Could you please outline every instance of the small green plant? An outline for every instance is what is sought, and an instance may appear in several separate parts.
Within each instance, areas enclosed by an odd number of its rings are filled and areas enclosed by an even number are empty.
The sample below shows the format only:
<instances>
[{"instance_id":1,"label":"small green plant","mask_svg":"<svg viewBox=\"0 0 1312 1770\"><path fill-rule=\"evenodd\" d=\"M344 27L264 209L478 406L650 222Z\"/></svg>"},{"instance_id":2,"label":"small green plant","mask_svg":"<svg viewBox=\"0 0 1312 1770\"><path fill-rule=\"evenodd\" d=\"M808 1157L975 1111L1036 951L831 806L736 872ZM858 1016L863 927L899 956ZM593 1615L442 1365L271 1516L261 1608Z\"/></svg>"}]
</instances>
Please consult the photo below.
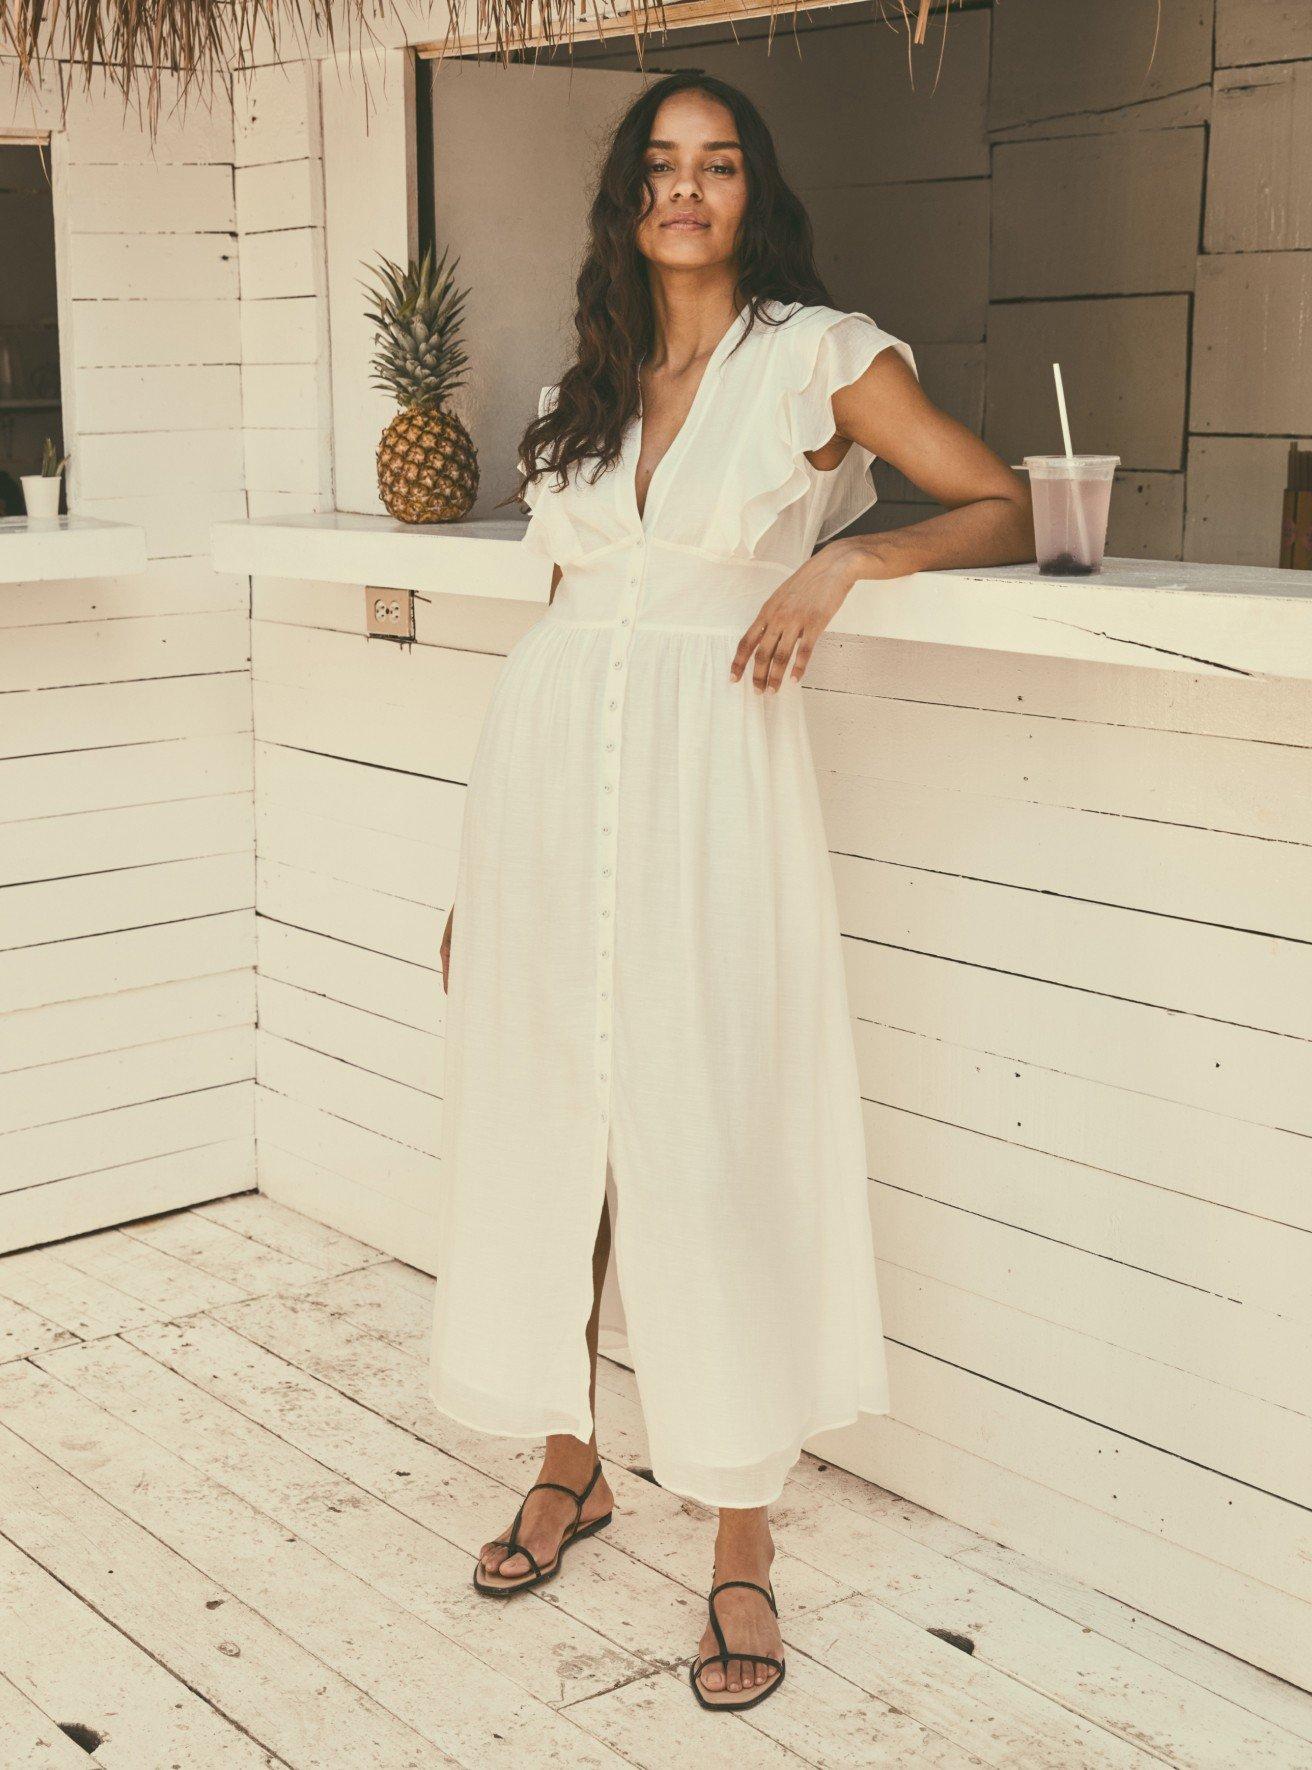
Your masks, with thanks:
<instances>
[{"instance_id":1,"label":"small green plant","mask_svg":"<svg viewBox=\"0 0 1312 1770\"><path fill-rule=\"evenodd\" d=\"M42 456L41 473L43 477L58 477L71 458L68 454L59 458L53 439L47 436L44 441Z\"/></svg>"}]
</instances>

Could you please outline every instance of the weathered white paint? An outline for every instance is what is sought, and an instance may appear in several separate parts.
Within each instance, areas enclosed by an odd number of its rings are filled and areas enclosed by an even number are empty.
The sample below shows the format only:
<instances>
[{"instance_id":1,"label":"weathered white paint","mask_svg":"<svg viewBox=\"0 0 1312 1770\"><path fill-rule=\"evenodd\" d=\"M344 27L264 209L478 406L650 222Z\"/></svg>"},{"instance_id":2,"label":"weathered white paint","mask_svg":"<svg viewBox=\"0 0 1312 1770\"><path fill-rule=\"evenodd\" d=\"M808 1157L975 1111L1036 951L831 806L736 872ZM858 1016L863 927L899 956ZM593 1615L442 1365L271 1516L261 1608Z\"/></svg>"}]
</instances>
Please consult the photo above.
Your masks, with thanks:
<instances>
[{"instance_id":1,"label":"weathered white paint","mask_svg":"<svg viewBox=\"0 0 1312 1770\"><path fill-rule=\"evenodd\" d=\"M399 49L361 60L349 55L326 59L317 65L322 122L336 496L339 510L381 512L375 463L377 439L397 409L389 393L374 387L369 363L374 343L362 280L371 280L361 261L371 264L379 254L403 265L414 253L418 238L415 154L413 63L408 52Z\"/></svg>"},{"instance_id":2,"label":"weathered white paint","mask_svg":"<svg viewBox=\"0 0 1312 1770\"><path fill-rule=\"evenodd\" d=\"M1035 565L923 572L885 580L859 580L829 625L832 633L976 647L981 650L1123 663L1157 669L1312 678L1312 589L1299 574L1279 570L1111 558L1090 578L1047 577ZM212 533L216 569L324 582L365 584L545 604L551 571L518 547L524 524L518 519L487 519L422 527L377 517L338 512L216 524ZM440 612L428 622L434 636L441 630Z\"/></svg>"},{"instance_id":3,"label":"weathered white paint","mask_svg":"<svg viewBox=\"0 0 1312 1770\"><path fill-rule=\"evenodd\" d=\"M0 525L0 853L0 999L6 1010L0 1060L0 1248L20 1247L253 1185L254 899L248 585L214 572L207 559L210 522L246 514L240 398L238 273L233 226L233 123L226 94L174 111L174 81L166 76L161 134L151 150L137 118L104 82L71 83L66 117L53 86L20 89L12 62L0 60L0 81L14 133L50 135L69 516L44 529L20 519Z\"/></svg>"},{"instance_id":4,"label":"weathered white paint","mask_svg":"<svg viewBox=\"0 0 1312 1770\"><path fill-rule=\"evenodd\" d=\"M777 1514L774 1577L791 1670L785 1724L768 1736L742 1719L713 1719L692 1708L683 1670L700 1633L713 1519L633 1473L649 1460L631 1375L603 1362L597 1402L616 1516L610 1530L582 1545L551 1601L490 1609L468 1592L474 1551L504 1526L536 1470L532 1449L470 1433L437 1414L423 1394L432 1283L412 1268L266 1200L248 1195L0 1260L0 1497L6 1520L0 1579L12 1623L0 1709L10 1762L61 1766L50 1717L76 1718L135 1757L230 1767L328 1762L335 1752L390 1763L666 1764L678 1739L689 1761L714 1766L1023 1764L1041 1770L1303 1765L1312 1739L1312 1701L1287 1684L919 1506L808 1457L799 1462ZM488 1709L504 1744L487 1751Z\"/></svg>"},{"instance_id":5,"label":"weathered white paint","mask_svg":"<svg viewBox=\"0 0 1312 1770\"><path fill-rule=\"evenodd\" d=\"M13 585L28 582L66 581L143 572L146 565L145 532L134 524L107 522L71 513L48 519L9 517L0 519L0 584Z\"/></svg>"}]
</instances>

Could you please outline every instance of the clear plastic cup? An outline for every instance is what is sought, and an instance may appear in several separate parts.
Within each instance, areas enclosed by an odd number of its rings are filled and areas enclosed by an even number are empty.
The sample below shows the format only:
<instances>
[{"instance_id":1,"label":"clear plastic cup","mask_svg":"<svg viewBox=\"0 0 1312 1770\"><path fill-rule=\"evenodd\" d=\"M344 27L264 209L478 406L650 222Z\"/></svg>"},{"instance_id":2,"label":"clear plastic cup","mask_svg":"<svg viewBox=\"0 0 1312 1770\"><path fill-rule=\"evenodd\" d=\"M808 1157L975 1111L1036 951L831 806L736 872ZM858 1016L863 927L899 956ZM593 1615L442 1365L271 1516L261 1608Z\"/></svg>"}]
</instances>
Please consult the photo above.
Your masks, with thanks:
<instances>
[{"instance_id":1,"label":"clear plastic cup","mask_svg":"<svg viewBox=\"0 0 1312 1770\"><path fill-rule=\"evenodd\" d=\"M1023 465L1029 474L1032 496L1036 559L1041 572L1053 575L1089 575L1100 571L1103 558L1113 478L1120 456L1024 456Z\"/></svg>"}]
</instances>

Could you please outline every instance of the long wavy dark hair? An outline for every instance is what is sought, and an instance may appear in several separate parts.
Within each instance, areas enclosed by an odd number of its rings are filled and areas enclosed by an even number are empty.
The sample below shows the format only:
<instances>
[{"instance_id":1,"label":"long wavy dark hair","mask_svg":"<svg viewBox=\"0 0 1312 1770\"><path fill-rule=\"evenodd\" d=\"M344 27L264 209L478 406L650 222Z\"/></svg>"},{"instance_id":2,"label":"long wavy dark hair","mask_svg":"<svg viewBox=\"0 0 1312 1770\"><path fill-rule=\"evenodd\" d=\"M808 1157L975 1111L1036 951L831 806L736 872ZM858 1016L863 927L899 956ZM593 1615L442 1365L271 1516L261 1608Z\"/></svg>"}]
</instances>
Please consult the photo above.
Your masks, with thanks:
<instances>
[{"instance_id":1,"label":"long wavy dark hair","mask_svg":"<svg viewBox=\"0 0 1312 1770\"><path fill-rule=\"evenodd\" d=\"M509 502L542 473L557 472L563 486L566 472L573 464L594 461L590 484L618 458L623 438L639 407L639 366L653 346L655 329L647 262L636 245L636 228L656 196L646 173L645 157L656 113L667 98L684 91L698 91L723 104L733 116L743 154L748 195L736 251L737 308L750 307L743 337L756 323L771 324L759 305L766 300L833 305L815 262L812 224L803 203L784 179L771 134L757 106L739 88L692 69L668 75L649 86L622 115L606 153L589 217L589 236L576 284L577 359L562 376L555 406L529 424L519 444L519 461L529 464Z\"/></svg>"}]
</instances>

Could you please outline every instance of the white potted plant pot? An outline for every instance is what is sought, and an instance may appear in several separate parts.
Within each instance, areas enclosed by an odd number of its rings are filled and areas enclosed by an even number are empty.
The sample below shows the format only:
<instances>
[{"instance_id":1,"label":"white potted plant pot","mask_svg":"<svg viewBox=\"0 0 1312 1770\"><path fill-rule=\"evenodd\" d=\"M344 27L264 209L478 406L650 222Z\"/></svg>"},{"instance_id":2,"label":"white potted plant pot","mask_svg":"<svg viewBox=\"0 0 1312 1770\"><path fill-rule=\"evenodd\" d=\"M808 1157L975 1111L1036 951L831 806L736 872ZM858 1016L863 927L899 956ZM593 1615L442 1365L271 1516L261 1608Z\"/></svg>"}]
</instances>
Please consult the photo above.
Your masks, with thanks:
<instances>
[{"instance_id":1,"label":"white potted plant pot","mask_svg":"<svg viewBox=\"0 0 1312 1770\"><path fill-rule=\"evenodd\" d=\"M29 474L20 476L27 515L33 518L53 518L59 515L62 475Z\"/></svg>"}]
</instances>

